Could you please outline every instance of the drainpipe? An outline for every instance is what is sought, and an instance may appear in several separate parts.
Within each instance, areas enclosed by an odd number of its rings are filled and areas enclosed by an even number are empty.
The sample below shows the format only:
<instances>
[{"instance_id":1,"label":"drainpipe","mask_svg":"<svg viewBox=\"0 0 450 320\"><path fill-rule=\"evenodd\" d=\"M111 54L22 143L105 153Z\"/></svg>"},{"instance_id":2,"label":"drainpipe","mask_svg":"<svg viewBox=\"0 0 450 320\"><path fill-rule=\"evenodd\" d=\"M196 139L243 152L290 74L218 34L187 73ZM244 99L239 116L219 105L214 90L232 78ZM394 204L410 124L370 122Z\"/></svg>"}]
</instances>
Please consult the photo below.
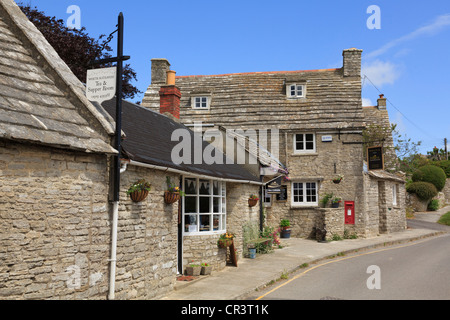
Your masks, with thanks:
<instances>
[{"instance_id":1,"label":"drainpipe","mask_svg":"<svg viewBox=\"0 0 450 320\"><path fill-rule=\"evenodd\" d=\"M113 204L112 230L111 248L110 267L110 280L108 300L115 300L115 283L116 267L117 245L118 221L119 201L114 201ZM128 162L122 163L119 173L124 173L127 169Z\"/></svg>"}]
</instances>

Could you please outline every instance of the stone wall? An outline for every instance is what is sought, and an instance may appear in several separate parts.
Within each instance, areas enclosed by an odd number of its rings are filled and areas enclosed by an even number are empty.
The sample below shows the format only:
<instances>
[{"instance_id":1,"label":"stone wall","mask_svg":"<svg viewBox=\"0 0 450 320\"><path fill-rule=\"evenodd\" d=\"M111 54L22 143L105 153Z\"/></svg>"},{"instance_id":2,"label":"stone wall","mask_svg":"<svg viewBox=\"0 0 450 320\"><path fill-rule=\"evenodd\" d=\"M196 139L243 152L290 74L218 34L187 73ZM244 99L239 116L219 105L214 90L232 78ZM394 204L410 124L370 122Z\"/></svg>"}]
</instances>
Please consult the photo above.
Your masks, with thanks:
<instances>
[{"instance_id":1,"label":"stone wall","mask_svg":"<svg viewBox=\"0 0 450 320\"><path fill-rule=\"evenodd\" d=\"M361 144L352 143L360 140L362 136L355 134L339 133L326 133L333 138L331 142L322 142L322 133L316 133L316 152L312 154L294 154L293 147L293 137L295 130L280 134L281 140L280 160L288 166L291 182L286 183L288 194L287 201L276 201L276 197L272 195L272 206L266 208L266 221L268 225L278 226L282 218L291 220L292 230L291 235L295 237L315 237L315 228L323 213L320 209L320 200L328 193L333 193L334 196L342 199L341 206L342 216L344 211L343 207L344 201L355 201L356 226L363 228L366 220L364 216L365 212L363 204L364 198L363 175L363 156ZM317 181L319 186L319 204L306 207L296 207L291 204L292 194L292 184L296 181ZM344 175L343 181L337 185L331 180L338 174ZM342 142L351 142L345 144Z\"/></svg>"},{"instance_id":2,"label":"stone wall","mask_svg":"<svg viewBox=\"0 0 450 320\"><path fill-rule=\"evenodd\" d=\"M107 160L105 156L62 151L54 149L0 141L0 299L105 299L108 291L110 239L109 212L107 183L108 179Z\"/></svg>"},{"instance_id":3,"label":"stone wall","mask_svg":"<svg viewBox=\"0 0 450 320\"><path fill-rule=\"evenodd\" d=\"M178 203L169 205L164 202L164 192L167 188L166 181L166 176L170 177L172 182L179 181L180 176L162 171L133 166L128 166L127 170L121 176L121 185L118 233L117 254L116 299L152 299L170 292L175 284L177 272L177 243ZM145 179L152 185L148 196L143 202L134 203L126 193L127 189L135 182L141 179Z\"/></svg>"}]
</instances>

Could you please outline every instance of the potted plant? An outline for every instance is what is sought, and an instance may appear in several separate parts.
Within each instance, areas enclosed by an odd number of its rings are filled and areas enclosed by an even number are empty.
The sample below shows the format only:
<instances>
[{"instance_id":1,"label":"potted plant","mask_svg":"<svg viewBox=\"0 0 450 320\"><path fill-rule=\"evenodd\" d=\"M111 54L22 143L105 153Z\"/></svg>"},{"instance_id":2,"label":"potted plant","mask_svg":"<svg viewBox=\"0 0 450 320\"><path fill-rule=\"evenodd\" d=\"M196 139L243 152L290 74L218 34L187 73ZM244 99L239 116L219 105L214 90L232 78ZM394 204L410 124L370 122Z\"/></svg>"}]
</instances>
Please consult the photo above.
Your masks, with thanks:
<instances>
[{"instance_id":1,"label":"potted plant","mask_svg":"<svg viewBox=\"0 0 450 320\"><path fill-rule=\"evenodd\" d=\"M184 196L185 194L184 192L179 189L181 188L177 186L171 182L169 177L166 177L167 189L164 194L164 199L167 204L172 204L180 200L181 196Z\"/></svg>"},{"instance_id":2,"label":"potted plant","mask_svg":"<svg viewBox=\"0 0 450 320\"><path fill-rule=\"evenodd\" d=\"M339 208L340 202L341 202L341 198L337 197L336 197L332 199L331 202L331 207L334 208Z\"/></svg>"},{"instance_id":3,"label":"potted plant","mask_svg":"<svg viewBox=\"0 0 450 320\"><path fill-rule=\"evenodd\" d=\"M131 199L135 202L140 202L146 199L150 190L151 190L151 186L148 182L143 179L136 181L127 191L127 194L130 195Z\"/></svg>"},{"instance_id":4,"label":"potted plant","mask_svg":"<svg viewBox=\"0 0 450 320\"><path fill-rule=\"evenodd\" d=\"M191 260L191 264L189 264L186 268L186 275L191 276L199 276L201 272L201 265L195 264Z\"/></svg>"},{"instance_id":5,"label":"potted plant","mask_svg":"<svg viewBox=\"0 0 450 320\"><path fill-rule=\"evenodd\" d=\"M234 234L227 232L227 233L220 235L219 239L217 243L219 248L226 248L230 246L233 242L234 236L235 238Z\"/></svg>"},{"instance_id":6,"label":"potted plant","mask_svg":"<svg viewBox=\"0 0 450 320\"><path fill-rule=\"evenodd\" d=\"M252 194L249 198L248 201L249 207L255 207L258 202L259 198L255 195Z\"/></svg>"},{"instance_id":7,"label":"potted plant","mask_svg":"<svg viewBox=\"0 0 450 320\"><path fill-rule=\"evenodd\" d=\"M336 176L332 179L333 183L338 184L343 180L344 176L342 175L338 175Z\"/></svg>"},{"instance_id":8,"label":"potted plant","mask_svg":"<svg viewBox=\"0 0 450 320\"><path fill-rule=\"evenodd\" d=\"M212 270L212 266L207 263L202 263L201 266L201 275L210 275Z\"/></svg>"},{"instance_id":9,"label":"potted plant","mask_svg":"<svg viewBox=\"0 0 450 320\"><path fill-rule=\"evenodd\" d=\"M290 228L291 227L290 222L288 219L282 219L280 223L281 232L280 235L281 238L290 238L291 231Z\"/></svg>"}]
</instances>

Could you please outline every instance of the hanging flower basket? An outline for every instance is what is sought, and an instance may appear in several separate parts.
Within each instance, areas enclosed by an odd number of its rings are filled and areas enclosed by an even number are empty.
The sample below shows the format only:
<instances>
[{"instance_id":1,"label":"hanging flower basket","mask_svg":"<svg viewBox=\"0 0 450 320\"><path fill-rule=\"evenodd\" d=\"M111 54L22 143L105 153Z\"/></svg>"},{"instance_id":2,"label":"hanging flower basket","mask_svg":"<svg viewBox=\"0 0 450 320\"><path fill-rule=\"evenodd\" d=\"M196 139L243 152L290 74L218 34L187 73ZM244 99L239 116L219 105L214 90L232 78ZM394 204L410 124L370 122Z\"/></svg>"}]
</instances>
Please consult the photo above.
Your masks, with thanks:
<instances>
[{"instance_id":1,"label":"hanging flower basket","mask_svg":"<svg viewBox=\"0 0 450 320\"><path fill-rule=\"evenodd\" d=\"M165 202L168 204L172 204L180 200L181 196L179 192L175 192L165 191L164 198Z\"/></svg>"},{"instance_id":2,"label":"hanging flower basket","mask_svg":"<svg viewBox=\"0 0 450 320\"><path fill-rule=\"evenodd\" d=\"M252 194L248 200L249 207L253 207L257 205L259 198L257 196L253 195Z\"/></svg>"},{"instance_id":3,"label":"hanging flower basket","mask_svg":"<svg viewBox=\"0 0 450 320\"><path fill-rule=\"evenodd\" d=\"M337 176L332 179L333 183L338 184L343 180L344 176L343 175L339 175Z\"/></svg>"},{"instance_id":4,"label":"hanging flower basket","mask_svg":"<svg viewBox=\"0 0 450 320\"><path fill-rule=\"evenodd\" d=\"M149 183L143 179L136 181L127 191L127 194L130 195L131 199L135 202L140 202L144 200L145 200L148 195L151 188L151 187L150 183Z\"/></svg>"},{"instance_id":5,"label":"hanging flower basket","mask_svg":"<svg viewBox=\"0 0 450 320\"><path fill-rule=\"evenodd\" d=\"M131 199L135 202L141 202L146 199L149 193L149 191L145 190L141 190L143 191L135 191L131 193L130 194Z\"/></svg>"}]
</instances>

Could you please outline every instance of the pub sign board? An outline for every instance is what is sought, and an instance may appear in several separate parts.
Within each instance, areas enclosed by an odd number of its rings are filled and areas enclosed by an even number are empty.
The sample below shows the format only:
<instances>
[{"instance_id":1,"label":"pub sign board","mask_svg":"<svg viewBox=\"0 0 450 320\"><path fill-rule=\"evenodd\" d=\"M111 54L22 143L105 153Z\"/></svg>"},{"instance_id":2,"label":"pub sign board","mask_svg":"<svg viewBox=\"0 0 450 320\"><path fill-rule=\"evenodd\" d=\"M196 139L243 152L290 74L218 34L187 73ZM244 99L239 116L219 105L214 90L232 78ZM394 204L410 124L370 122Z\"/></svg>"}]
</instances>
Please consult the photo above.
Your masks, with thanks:
<instances>
[{"instance_id":1,"label":"pub sign board","mask_svg":"<svg viewBox=\"0 0 450 320\"><path fill-rule=\"evenodd\" d=\"M270 182L266 185L266 190L267 194L279 194L282 192L281 185L281 177L278 178Z\"/></svg>"},{"instance_id":2,"label":"pub sign board","mask_svg":"<svg viewBox=\"0 0 450 320\"><path fill-rule=\"evenodd\" d=\"M368 147L367 151L368 169L371 170L384 170L384 166L383 147L381 146L376 146L374 147Z\"/></svg>"}]
</instances>

